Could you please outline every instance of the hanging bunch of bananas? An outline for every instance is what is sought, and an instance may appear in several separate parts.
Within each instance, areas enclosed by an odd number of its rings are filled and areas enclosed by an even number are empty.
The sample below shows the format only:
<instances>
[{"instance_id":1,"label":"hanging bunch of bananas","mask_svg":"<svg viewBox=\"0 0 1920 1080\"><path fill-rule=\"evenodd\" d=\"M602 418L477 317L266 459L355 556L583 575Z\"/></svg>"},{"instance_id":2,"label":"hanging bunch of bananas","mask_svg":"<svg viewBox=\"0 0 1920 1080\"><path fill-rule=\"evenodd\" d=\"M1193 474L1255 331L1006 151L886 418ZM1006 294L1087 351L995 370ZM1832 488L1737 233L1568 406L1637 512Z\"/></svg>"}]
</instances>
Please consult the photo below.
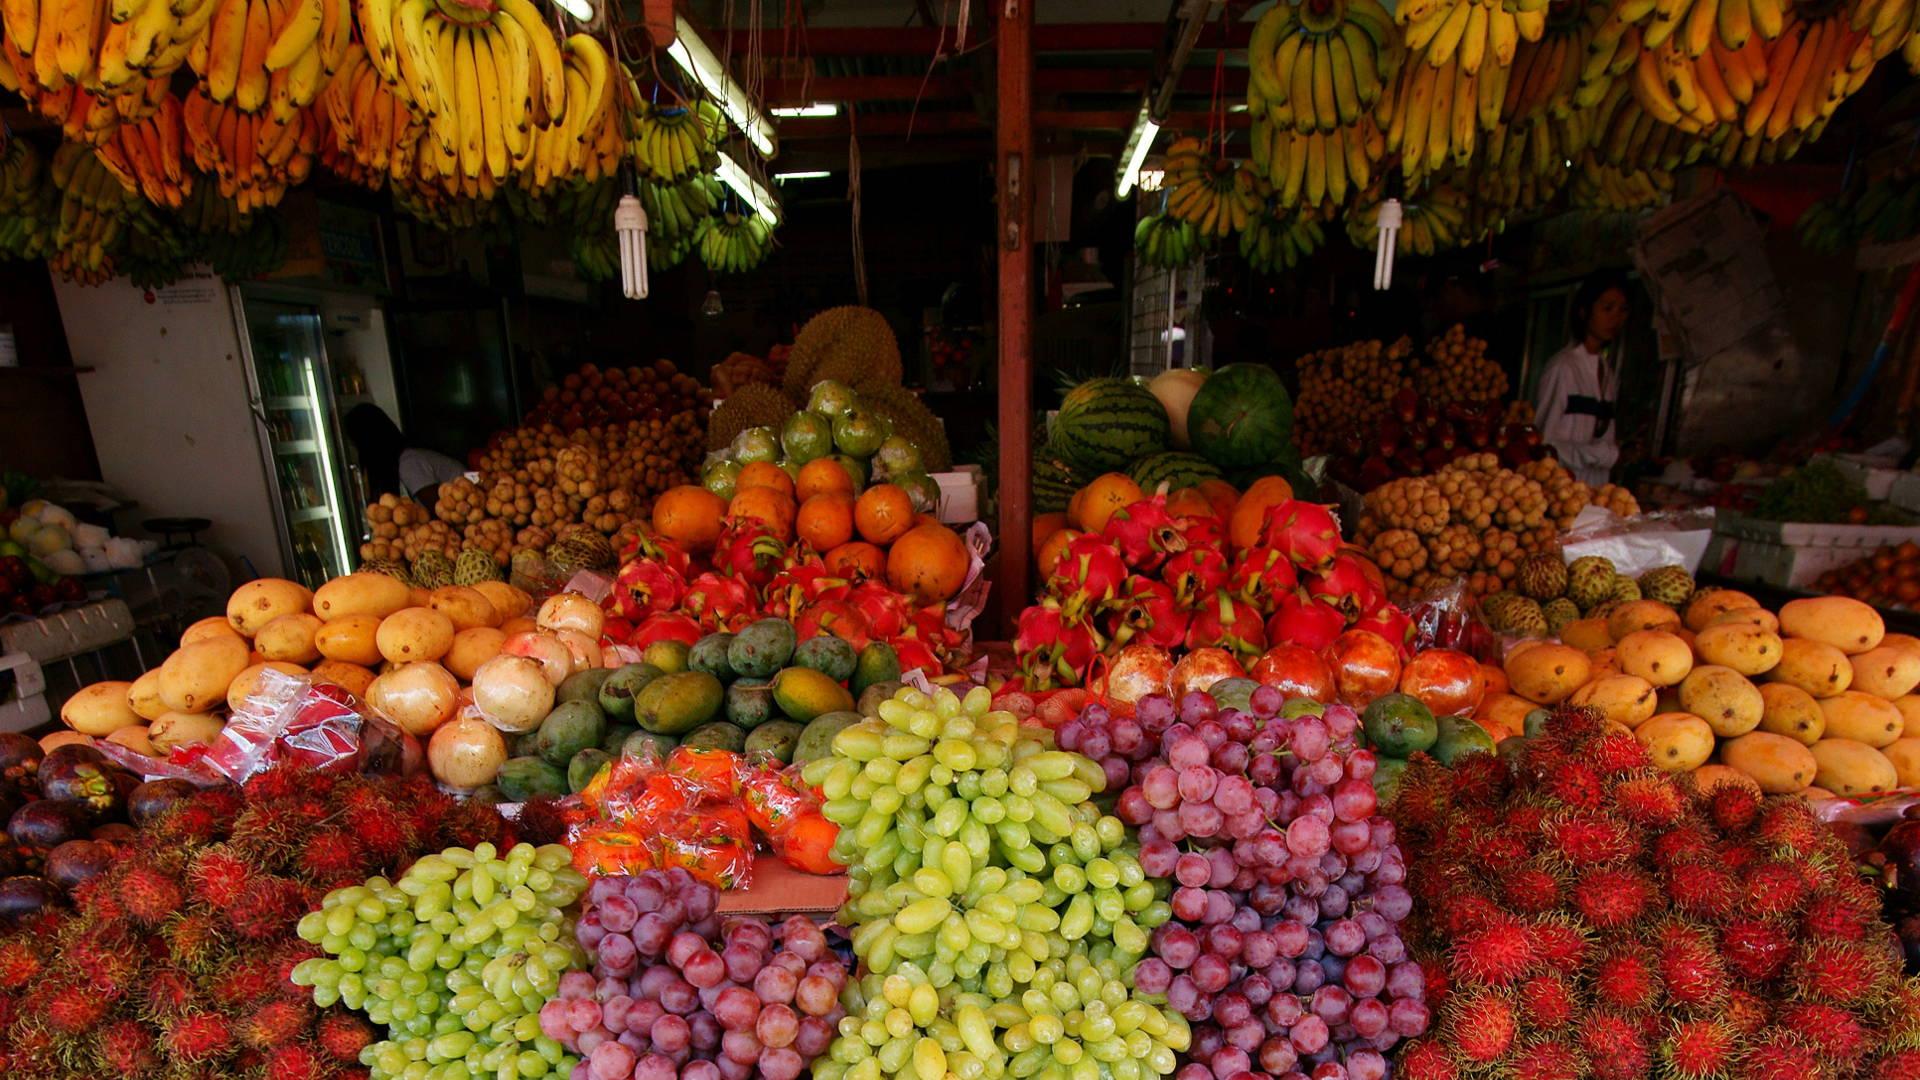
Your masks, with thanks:
<instances>
[{"instance_id":1,"label":"hanging bunch of bananas","mask_svg":"<svg viewBox=\"0 0 1920 1080\"><path fill-rule=\"evenodd\" d=\"M1396 254L1402 256L1414 254L1427 255L1472 241L1477 236L1468 229L1469 198L1462 189L1450 183L1432 183L1415 196L1402 198L1402 224L1395 238ZM1383 186L1377 183L1357 196L1345 219L1348 238L1363 250L1373 251L1379 232L1378 217L1385 195Z\"/></svg>"},{"instance_id":2,"label":"hanging bunch of bananas","mask_svg":"<svg viewBox=\"0 0 1920 1080\"><path fill-rule=\"evenodd\" d=\"M1454 57L1439 66L1415 60L1403 67L1393 92L1394 105L1385 134L1386 151L1399 153L1403 176L1415 186L1426 176L1440 171L1450 160L1458 166L1472 161L1483 122L1490 116L1494 127L1506 94L1491 72L1471 73Z\"/></svg>"},{"instance_id":3,"label":"hanging bunch of bananas","mask_svg":"<svg viewBox=\"0 0 1920 1080\"><path fill-rule=\"evenodd\" d=\"M332 171L365 187L377 189L389 178L404 179L414 174L414 156L427 126L423 119L383 76L362 43L351 43L338 71L323 91L319 101L328 121L328 138L322 140L322 157ZM327 159L341 155L351 159L357 170Z\"/></svg>"},{"instance_id":4,"label":"hanging bunch of bananas","mask_svg":"<svg viewBox=\"0 0 1920 1080\"><path fill-rule=\"evenodd\" d=\"M717 149L726 132L726 119L717 105L705 97L693 99L688 105L653 106L634 110L629 117L629 153L639 167L659 181L674 182L693 172L710 172L717 164Z\"/></svg>"},{"instance_id":5,"label":"hanging bunch of bananas","mask_svg":"<svg viewBox=\"0 0 1920 1080\"><path fill-rule=\"evenodd\" d=\"M113 254L114 270L142 289L156 289L172 284L181 278L189 265L198 259L198 240L181 227L177 219L170 215L162 216L143 206L135 215L132 228L126 229L121 245Z\"/></svg>"},{"instance_id":6,"label":"hanging bunch of bananas","mask_svg":"<svg viewBox=\"0 0 1920 1080\"><path fill-rule=\"evenodd\" d=\"M651 271L660 272L672 269L682 264L693 251L693 237L689 235L675 238L666 242L656 242L650 237L646 249L648 266Z\"/></svg>"},{"instance_id":7,"label":"hanging bunch of bananas","mask_svg":"<svg viewBox=\"0 0 1920 1080\"><path fill-rule=\"evenodd\" d=\"M206 238L204 255L212 270L228 282L239 282L257 278L278 268L286 261L288 246L287 230L280 211L269 209L251 215L245 228L237 232L215 232Z\"/></svg>"},{"instance_id":8,"label":"hanging bunch of bananas","mask_svg":"<svg viewBox=\"0 0 1920 1080\"><path fill-rule=\"evenodd\" d=\"M499 219L500 210L498 201L492 198L481 199L449 194L433 183L421 184L391 184L389 188L395 207L421 223L446 231L471 229L494 225ZM429 167L427 163L433 157L423 149L419 156L423 175Z\"/></svg>"},{"instance_id":9,"label":"hanging bunch of bananas","mask_svg":"<svg viewBox=\"0 0 1920 1080\"><path fill-rule=\"evenodd\" d=\"M138 196L127 189L85 144L65 142L56 150L51 167L53 182L61 197L49 266L71 280L86 284L98 283L114 276L113 256L134 213L143 208Z\"/></svg>"},{"instance_id":10,"label":"hanging bunch of bananas","mask_svg":"<svg viewBox=\"0 0 1920 1080\"><path fill-rule=\"evenodd\" d=\"M1569 110L1564 112L1536 111L1530 118L1502 125L1488 135L1483 166L1473 186L1477 201L1509 211L1526 212L1545 206L1564 186L1569 175L1566 163L1584 152L1590 139L1590 117L1583 111Z\"/></svg>"},{"instance_id":11,"label":"hanging bunch of bananas","mask_svg":"<svg viewBox=\"0 0 1920 1080\"><path fill-rule=\"evenodd\" d=\"M642 179L639 194L648 222L650 252L664 240L692 240L702 222L718 209L723 193L720 182L709 174L695 173L675 183L663 183Z\"/></svg>"},{"instance_id":12,"label":"hanging bunch of bananas","mask_svg":"<svg viewBox=\"0 0 1920 1080\"><path fill-rule=\"evenodd\" d=\"M182 109L178 99L170 95L156 113L142 120L119 124L113 137L95 152L128 190L138 189L150 204L176 209L182 206L193 189L194 174L186 165L182 153L183 130Z\"/></svg>"},{"instance_id":13,"label":"hanging bunch of bananas","mask_svg":"<svg viewBox=\"0 0 1920 1080\"><path fill-rule=\"evenodd\" d=\"M1743 134L1778 141L1790 133L1808 133L1823 126L1840 104L1860 87L1871 70L1871 37L1854 27L1848 10L1836 5L1821 15L1803 18L1799 7L1789 12L1781 35L1769 45L1766 85L1758 88L1740 120Z\"/></svg>"},{"instance_id":14,"label":"hanging bunch of bananas","mask_svg":"<svg viewBox=\"0 0 1920 1080\"><path fill-rule=\"evenodd\" d=\"M1674 182L1671 172L1660 169L1622 167L1603 162L1590 153L1578 161L1569 193L1569 204L1577 208L1603 210L1619 212L1640 210L1661 205L1671 200Z\"/></svg>"},{"instance_id":15,"label":"hanging bunch of bananas","mask_svg":"<svg viewBox=\"0 0 1920 1080\"><path fill-rule=\"evenodd\" d=\"M0 148L0 215L12 215L33 205L46 188L46 162L37 149L25 139L13 138Z\"/></svg>"},{"instance_id":16,"label":"hanging bunch of bananas","mask_svg":"<svg viewBox=\"0 0 1920 1080\"><path fill-rule=\"evenodd\" d=\"M1596 31L1595 23L1580 8L1572 8L1572 16L1549 16L1545 31L1537 41L1521 41L1517 46L1506 80L1506 92L1500 108L1501 124L1522 122L1544 112L1569 113L1573 96L1581 81L1583 66ZM1490 137L1497 134L1497 125L1487 130Z\"/></svg>"},{"instance_id":17,"label":"hanging bunch of bananas","mask_svg":"<svg viewBox=\"0 0 1920 1080\"><path fill-rule=\"evenodd\" d=\"M220 0L205 33L193 42L188 59L200 80L199 89L214 103L233 107L243 114L265 114L282 127L292 126L300 111L311 105L345 58L354 19L347 0Z\"/></svg>"},{"instance_id":18,"label":"hanging bunch of bananas","mask_svg":"<svg viewBox=\"0 0 1920 1080\"><path fill-rule=\"evenodd\" d=\"M1585 109L1593 107L1605 98L1615 83L1635 68L1641 49L1641 29L1639 21L1644 19L1643 0L1617 0L1612 4L1592 4L1586 11L1592 29L1572 97L1573 107Z\"/></svg>"},{"instance_id":19,"label":"hanging bunch of bananas","mask_svg":"<svg viewBox=\"0 0 1920 1080\"><path fill-rule=\"evenodd\" d=\"M614 212L620 195L618 178L608 177L597 182L568 185L555 194L549 205L535 212L546 216L569 232L569 250L581 278L593 282L606 281L618 276L620 271L618 240L612 226Z\"/></svg>"},{"instance_id":20,"label":"hanging bunch of bananas","mask_svg":"<svg viewBox=\"0 0 1920 1080\"><path fill-rule=\"evenodd\" d=\"M1537 41L1545 31L1548 0L1410 0L1395 7L1395 19L1405 30L1404 42L1410 55L1421 57L1430 66L1438 70L1457 60L1460 71L1468 78L1478 74L1488 57L1499 69L1512 65L1519 40Z\"/></svg>"},{"instance_id":21,"label":"hanging bunch of bananas","mask_svg":"<svg viewBox=\"0 0 1920 1080\"><path fill-rule=\"evenodd\" d=\"M1328 133L1352 125L1373 110L1402 63L1403 53L1391 16L1377 0L1317 0L1303 4L1279 3L1270 8L1255 25L1248 47L1249 70L1248 105L1255 119L1278 129Z\"/></svg>"},{"instance_id":22,"label":"hanging bunch of bananas","mask_svg":"<svg viewBox=\"0 0 1920 1080\"><path fill-rule=\"evenodd\" d=\"M1697 153L1701 142L1680 128L1663 122L1642 105L1628 83L1619 83L1593 112L1593 135L1590 145L1591 154L1600 163L1627 170L1652 169L1671 171L1680 167L1691 153Z\"/></svg>"},{"instance_id":23,"label":"hanging bunch of bananas","mask_svg":"<svg viewBox=\"0 0 1920 1080\"><path fill-rule=\"evenodd\" d=\"M1171 270L1185 265L1193 260L1201 251L1204 241L1202 236L1191 223L1163 213L1143 217L1136 226L1135 235L1136 252L1143 263L1152 268Z\"/></svg>"},{"instance_id":24,"label":"hanging bunch of bananas","mask_svg":"<svg viewBox=\"0 0 1920 1080\"><path fill-rule=\"evenodd\" d=\"M1240 253L1252 269L1262 274L1274 274L1294 267L1315 251L1324 246L1325 234L1320 220L1311 214L1295 214L1277 215L1263 210L1250 219L1247 228L1240 233L1239 244Z\"/></svg>"},{"instance_id":25,"label":"hanging bunch of bananas","mask_svg":"<svg viewBox=\"0 0 1920 1080\"><path fill-rule=\"evenodd\" d=\"M737 273L753 269L765 260L772 247L772 224L768 219L750 210L743 214L733 208L723 213L707 217L700 224L694 240L703 262L714 273Z\"/></svg>"},{"instance_id":26,"label":"hanging bunch of bananas","mask_svg":"<svg viewBox=\"0 0 1920 1080\"><path fill-rule=\"evenodd\" d=\"M1920 185L1908 169L1875 178L1853 192L1843 192L1815 202L1802 213L1794 228L1803 244L1813 250L1834 254L1849 252L1863 243L1891 243L1905 240L1920 232Z\"/></svg>"},{"instance_id":27,"label":"hanging bunch of bananas","mask_svg":"<svg viewBox=\"0 0 1920 1080\"><path fill-rule=\"evenodd\" d=\"M1255 142L1255 169L1264 170L1271 179L1277 203L1284 208L1298 207L1307 212L1319 212L1330 216L1340 206L1344 206L1350 190L1357 191L1371 184L1375 164L1384 153L1387 141L1369 116L1352 127L1303 134L1288 129L1274 128L1266 154L1259 154L1260 142Z\"/></svg>"},{"instance_id":28,"label":"hanging bunch of bananas","mask_svg":"<svg viewBox=\"0 0 1920 1080\"><path fill-rule=\"evenodd\" d=\"M551 186L572 180L594 182L615 172L625 151L623 102L632 93L630 76L624 67L613 63L597 40L585 34L574 34L564 42L562 51L568 89L567 108L557 121L534 135L532 155L518 170L518 181L535 193L547 191ZM479 192L483 194L489 189L483 184Z\"/></svg>"},{"instance_id":29,"label":"hanging bunch of bananas","mask_svg":"<svg viewBox=\"0 0 1920 1080\"><path fill-rule=\"evenodd\" d=\"M176 212L175 217L194 236L240 233L251 224L251 214L242 211L236 201L221 194L217 182L209 182L205 176L197 174L197 182L190 185L190 192L185 202Z\"/></svg>"},{"instance_id":30,"label":"hanging bunch of bananas","mask_svg":"<svg viewBox=\"0 0 1920 1080\"><path fill-rule=\"evenodd\" d=\"M1645 9L1643 45L1657 49L1672 40L1689 58L1704 55L1711 41L1718 40L1726 49L1740 50L1754 37L1770 42L1782 34L1789 4L1786 0L1635 0L1625 6L1636 16Z\"/></svg>"},{"instance_id":31,"label":"hanging bunch of bananas","mask_svg":"<svg viewBox=\"0 0 1920 1080\"><path fill-rule=\"evenodd\" d=\"M288 188L303 182L310 173L320 137L321 121L312 108L298 113L284 125L268 114L250 114L234 105L215 103L197 86L188 95L181 109L187 144L196 168L215 177L222 195L235 200L243 213L278 204Z\"/></svg>"},{"instance_id":32,"label":"hanging bunch of bananas","mask_svg":"<svg viewBox=\"0 0 1920 1080\"><path fill-rule=\"evenodd\" d=\"M21 95L39 114L62 125L68 138L103 141L120 120L148 116L166 94L169 77L188 60L188 55L216 14L219 0L4 0L0 5L1 84Z\"/></svg>"},{"instance_id":33,"label":"hanging bunch of bananas","mask_svg":"<svg viewBox=\"0 0 1920 1080\"><path fill-rule=\"evenodd\" d=\"M1165 160L1165 186L1168 190L1167 213L1174 218L1191 223L1202 236L1223 238L1244 227L1250 215L1258 211L1264 196L1254 172L1210 153L1210 145L1192 137L1184 137L1174 141L1168 149Z\"/></svg>"},{"instance_id":34,"label":"hanging bunch of bananas","mask_svg":"<svg viewBox=\"0 0 1920 1080\"><path fill-rule=\"evenodd\" d=\"M0 257L24 259L41 258L50 252L59 208L59 196L44 158L26 139L13 138L0 158Z\"/></svg>"}]
</instances>

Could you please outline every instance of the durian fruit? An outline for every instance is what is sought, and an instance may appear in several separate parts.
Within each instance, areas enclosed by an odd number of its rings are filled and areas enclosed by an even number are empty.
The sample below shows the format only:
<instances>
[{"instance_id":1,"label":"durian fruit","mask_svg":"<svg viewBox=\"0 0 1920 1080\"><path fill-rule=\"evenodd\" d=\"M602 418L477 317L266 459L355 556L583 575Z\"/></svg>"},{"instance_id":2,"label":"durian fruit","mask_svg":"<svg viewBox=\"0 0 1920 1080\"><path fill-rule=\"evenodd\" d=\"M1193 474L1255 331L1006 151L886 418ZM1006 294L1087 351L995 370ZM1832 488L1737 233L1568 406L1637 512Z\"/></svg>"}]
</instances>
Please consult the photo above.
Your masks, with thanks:
<instances>
[{"instance_id":1,"label":"durian fruit","mask_svg":"<svg viewBox=\"0 0 1920 1080\"><path fill-rule=\"evenodd\" d=\"M708 417L707 447L710 451L727 448L739 432L752 427L766 426L777 430L787 417L797 410L795 402L780 390L767 384L754 383L743 386L727 397Z\"/></svg>"},{"instance_id":2,"label":"durian fruit","mask_svg":"<svg viewBox=\"0 0 1920 1080\"><path fill-rule=\"evenodd\" d=\"M795 337L782 384L789 397L805 399L814 382L833 378L863 392L880 385L900 386L902 378L901 356L896 338L883 316L872 308L845 306L822 311L809 320Z\"/></svg>"},{"instance_id":3,"label":"durian fruit","mask_svg":"<svg viewBox=\"0 0 1920 1080\"><path fill-rule=\"evenodd\" d=\"M906 438L920 450L925 471L931 473L948 471L952 464L950 447L941 422L918 397L899 386L886 385L865 388L860 391L860 401L873 411L889 419L894 433Z\"/></svg>"}]
</instances>

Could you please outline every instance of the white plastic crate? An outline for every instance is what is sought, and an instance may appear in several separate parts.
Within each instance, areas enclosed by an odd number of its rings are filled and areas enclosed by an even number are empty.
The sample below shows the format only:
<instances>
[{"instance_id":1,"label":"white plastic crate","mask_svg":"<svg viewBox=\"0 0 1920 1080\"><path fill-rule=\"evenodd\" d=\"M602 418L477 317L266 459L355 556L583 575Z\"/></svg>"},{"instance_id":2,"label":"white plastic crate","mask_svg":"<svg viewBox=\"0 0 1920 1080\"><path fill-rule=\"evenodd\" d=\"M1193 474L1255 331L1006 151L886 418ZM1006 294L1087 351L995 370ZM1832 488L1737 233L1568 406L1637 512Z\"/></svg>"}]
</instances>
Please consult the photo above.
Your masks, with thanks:
<instances>
[{"instance_id":1,"label":"white plastic crate","mask_svg":"<svg viewBox=\"0 0 1920 1080\"><path fill-rule=\"evenodd\" d=\"M1779 587L1798 588L1812 585L1822 574L1869 555L1873 550L1911 540L1920 541L1920 526L1874 526L1776 522L1723 513L1719 521L1701 569L1738 580L1755 581Z\"/></svg>"}]
</instances>

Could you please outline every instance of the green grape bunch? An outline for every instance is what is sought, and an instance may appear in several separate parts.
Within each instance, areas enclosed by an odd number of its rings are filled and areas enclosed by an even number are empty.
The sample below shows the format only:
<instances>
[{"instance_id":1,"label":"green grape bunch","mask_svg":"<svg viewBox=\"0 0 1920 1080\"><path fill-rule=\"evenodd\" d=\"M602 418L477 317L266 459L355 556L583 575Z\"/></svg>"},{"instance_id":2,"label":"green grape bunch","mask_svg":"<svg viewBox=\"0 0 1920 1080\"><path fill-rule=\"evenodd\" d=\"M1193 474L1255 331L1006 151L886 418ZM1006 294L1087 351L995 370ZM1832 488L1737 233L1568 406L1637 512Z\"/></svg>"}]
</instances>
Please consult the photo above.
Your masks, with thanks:
<instances>
[{"instance_id":1,"label":"green grape bunch","mask_svg":"<svg viewBox=\"0 0 1920 1080\"><path fill-rule=\"evenodd\" d=\"M374 1080L525 1080L567 1076L578 1061L540 1031L538 1013L567 970L584 964L567 910L585 890L585 879L572 869L570 853L562 845L516 845L502 857L491 844L471 849L453 848L419 858L396 883L380 877L329 892L320 909L301 918L297 934L327 954L295 966L293 983L312 988L313 1001L323 1007L339 1002L387 1028L388 1039L369 1045L360 1056Z\"/></svg>"}]
</instances>

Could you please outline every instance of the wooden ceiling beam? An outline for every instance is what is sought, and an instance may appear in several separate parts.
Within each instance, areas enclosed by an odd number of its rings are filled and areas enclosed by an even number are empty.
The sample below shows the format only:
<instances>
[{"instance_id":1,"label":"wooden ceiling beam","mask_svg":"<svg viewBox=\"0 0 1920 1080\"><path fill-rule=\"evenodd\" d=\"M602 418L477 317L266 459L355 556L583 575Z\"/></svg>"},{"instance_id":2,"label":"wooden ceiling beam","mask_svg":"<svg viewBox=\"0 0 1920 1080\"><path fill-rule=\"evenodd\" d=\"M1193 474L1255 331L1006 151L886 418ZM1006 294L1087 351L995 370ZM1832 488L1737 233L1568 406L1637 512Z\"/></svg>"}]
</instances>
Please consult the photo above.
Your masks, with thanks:
<instances>
[{"instance_id":1,"label":"wooden ceiling beam","mask_svg":"<svg viewBox=\"0 0 1920 1080\"><path fill-rule=\"evenodd\" d=\"M953 48L953 34L933 27L827 27L796 30L791 34L779 27L761 29L760 46L771 59L784 56L932 56L937 48ZM1163 43L1166 26L1157 22L1127 22L1123 23L1048 23L1034 26L1034 47L1037 54L1072 52L1152 52ZM1238 22L1209 24L1201 33L1198 49L1244 48L1250 37L1252 23ZM737 56L749 47L749 31L740 28L731 32L731 47ZM716 42L726 41L728 35L715 33Z\"/></svg>"}]
</instances>

